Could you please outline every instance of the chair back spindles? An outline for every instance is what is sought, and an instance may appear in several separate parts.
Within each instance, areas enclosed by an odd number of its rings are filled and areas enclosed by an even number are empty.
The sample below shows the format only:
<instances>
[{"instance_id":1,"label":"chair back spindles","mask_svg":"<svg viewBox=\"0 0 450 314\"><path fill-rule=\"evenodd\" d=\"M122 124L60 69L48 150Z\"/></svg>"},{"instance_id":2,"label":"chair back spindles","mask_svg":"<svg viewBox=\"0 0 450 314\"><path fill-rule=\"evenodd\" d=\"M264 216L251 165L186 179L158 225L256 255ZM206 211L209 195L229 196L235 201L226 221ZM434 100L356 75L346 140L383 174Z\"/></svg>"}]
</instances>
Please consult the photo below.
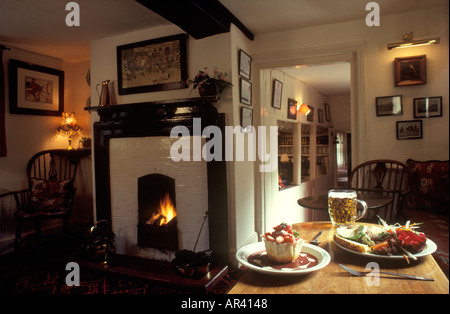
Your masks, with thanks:
<instances>
[{"instance_id":1,"label":"chair back spindles","mask_svg":"<svg viewBox=\"0 0 450 314\"><path fill-rule=\"evenodd\" d=\"M398 218L402 213L403 208L408 192L408 182L409 178L407 168L403 163L393 160L389 160L374 160L365 162L355 167L352 171L349 178L348 187L356 190L360 192L375 193L388 196L393 198L393 202L385 208L385 219L390 220Z\"/></svg>"}]
</instances>

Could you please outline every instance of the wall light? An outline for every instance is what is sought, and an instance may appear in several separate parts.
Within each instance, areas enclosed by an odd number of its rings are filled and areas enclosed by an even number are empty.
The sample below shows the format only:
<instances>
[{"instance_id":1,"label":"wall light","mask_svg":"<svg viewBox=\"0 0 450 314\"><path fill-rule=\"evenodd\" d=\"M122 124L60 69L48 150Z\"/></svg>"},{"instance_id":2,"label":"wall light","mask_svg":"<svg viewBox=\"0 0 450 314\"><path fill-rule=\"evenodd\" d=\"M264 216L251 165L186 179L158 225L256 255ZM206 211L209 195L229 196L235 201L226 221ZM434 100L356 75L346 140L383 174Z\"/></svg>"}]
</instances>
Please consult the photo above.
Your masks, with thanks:
<instances>
[{"instance_id":1,"label":"wall light","mask_svg":"<svg viewBox=\"0 0 450 314\"><path fill-rule=\"evenodd\" d=\"M406 48L416 46L420 46L434 44L438 44L440 43L440 39L439 37L426 39L417 40L413 40L413 33L411 32L402 36L402 42L390 43L387 44L387 49L390 50L394 48Z\"/></svg>"},{"instance_id":2,"label":"wall light","mask_svg":"<svg viewBox=\"0 0 450 314\"><path fill-rule=\"evenodd\" d=\"M311 110L306 104L302 104L301 106L299 105L297 109L297 112L299 112L305 115L306 117L311 111Z\"/></svg>"}]
</instances>

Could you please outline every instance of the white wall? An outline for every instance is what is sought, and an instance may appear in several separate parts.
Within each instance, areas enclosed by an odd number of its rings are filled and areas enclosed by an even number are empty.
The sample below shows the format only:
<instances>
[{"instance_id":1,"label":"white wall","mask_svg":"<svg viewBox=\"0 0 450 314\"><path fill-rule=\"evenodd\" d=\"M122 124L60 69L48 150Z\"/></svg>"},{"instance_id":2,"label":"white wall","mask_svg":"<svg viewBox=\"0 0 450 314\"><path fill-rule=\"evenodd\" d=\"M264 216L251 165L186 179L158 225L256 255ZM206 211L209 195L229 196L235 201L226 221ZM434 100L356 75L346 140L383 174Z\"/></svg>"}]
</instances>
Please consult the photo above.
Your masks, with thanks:
<instances>
[{"instance_id":1,"label":"white wall","mask_svg":"<svg viewBox=\"0 0 450 314\"><path fill-rule=\"evenodd\" d=\"M301 49L306 52L310 49L320 51L322 46L331 53L332 47L361 42L365 48L363 68L366 76L362 82L365 86L362 102L354 104L361 110L362 127L365 134L364 145L353 145L353 150L359 150L366 159L390 158L405 162L409 157L420 160L435 159L448 159L449 143L448 131L449 119L448 111L449 59L448 38L449 32L448 6L392 16L382 16L380 27L368 27L363 20L307 28L284 32L279 32L256 36L255 41L254 52L262 56L280 51L286 54ZM443 117L423 119L424 135L423 139L398 141L396 137L396 120L413 120L413 97L443 96ZM427 54L427 85L395 87L394 82L393 62L396 57L413 56ZM396 95L403 94L403 116L376 117L375 109L375 97ZM413 31L416 39L440 36L442 42L437 45L387 51L387 43L399 41L402 35L411 31Z\"/></svg>"},{"instance_id":2,"label":"white wall","mask_svg":"<svg viewBox=\"0 0 450 314\"><path fill-rule=\"evenodd\" d=\"M351 131L351 95L339 95L337 96L329 96L328 101L330 105L330 114L332 121L333 126L335 130L346 131Z\"/></svg>"}]
</instances>

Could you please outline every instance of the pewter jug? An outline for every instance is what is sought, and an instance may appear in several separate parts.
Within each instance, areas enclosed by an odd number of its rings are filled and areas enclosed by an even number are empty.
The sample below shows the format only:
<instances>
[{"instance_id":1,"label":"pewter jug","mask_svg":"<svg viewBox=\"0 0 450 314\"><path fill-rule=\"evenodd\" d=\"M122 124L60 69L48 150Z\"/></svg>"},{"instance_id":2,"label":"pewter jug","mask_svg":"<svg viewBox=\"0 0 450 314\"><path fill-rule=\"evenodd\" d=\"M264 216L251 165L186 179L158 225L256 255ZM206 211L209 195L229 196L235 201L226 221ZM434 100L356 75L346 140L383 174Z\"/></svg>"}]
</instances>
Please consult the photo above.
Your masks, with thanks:
<instances>
[{"instance_id":1,"label":"pewter jug","mask_svg":"<svg viewBox=\"0 0 450 314\"><path fill-rule=\"evenodd\" d=\"M106 80L96 85L97 92L99 95L99 100L100 98L99 105L100 106L106 106L110 105L109 88L109 86L110 80ZM99 94L98 87L101 83L101 91Z\"/></svg>"}]
</instances>

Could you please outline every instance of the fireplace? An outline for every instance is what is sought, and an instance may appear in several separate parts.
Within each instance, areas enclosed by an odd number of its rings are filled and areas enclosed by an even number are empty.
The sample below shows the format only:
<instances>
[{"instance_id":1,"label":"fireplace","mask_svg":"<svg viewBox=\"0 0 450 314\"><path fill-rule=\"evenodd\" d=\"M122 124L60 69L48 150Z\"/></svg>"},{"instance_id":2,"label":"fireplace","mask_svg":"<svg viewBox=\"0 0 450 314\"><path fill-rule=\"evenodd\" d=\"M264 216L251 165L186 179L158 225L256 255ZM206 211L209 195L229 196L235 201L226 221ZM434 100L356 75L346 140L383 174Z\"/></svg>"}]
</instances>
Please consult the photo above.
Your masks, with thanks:
<instances>
[{"instance_id":1,"label":"fireplace","mask_svg":"<svg viewBox=\"0 0 450 314\"><path fill-rule=\"evenodd\" d=\"M138 179L138 224L137 245L140 247L147 247L165 250L172 250L176 251L179 249L178 244L177 214L175 200L175 180L167 176L160 174L149 174Z\"/></svg>"},{"instance_id":2,"label":"fireplace","mask_svg":"<svg viewBox=\"0 0 450 314\"><path fill-rule=\"evenodd\" d=\"M193 134L193 118L201 118L202 128L214 125L224 130L224 114L218 114L212 103L218 99L195 98L191 99L143 103L94 108L100 116L100 121L94 123L95 184L96 192L96 220L109 220L116 234L116 250L118 254L131 255L160 259L162 254L171 253L161 259L170 260L174 252L184 249L192 249L206 211L209 215L203 234L208 237L202 247L213 250L213 260L223 264L228 262L228 239L226 169L224 161L176 162L170 160L170 147L176 139L169 138L171 129L176 126L183 126L190 130L193 138L200 135ZM171 218L161 211L169 202L175 210L177 215Z\"/></svg>"}]
</instances>

